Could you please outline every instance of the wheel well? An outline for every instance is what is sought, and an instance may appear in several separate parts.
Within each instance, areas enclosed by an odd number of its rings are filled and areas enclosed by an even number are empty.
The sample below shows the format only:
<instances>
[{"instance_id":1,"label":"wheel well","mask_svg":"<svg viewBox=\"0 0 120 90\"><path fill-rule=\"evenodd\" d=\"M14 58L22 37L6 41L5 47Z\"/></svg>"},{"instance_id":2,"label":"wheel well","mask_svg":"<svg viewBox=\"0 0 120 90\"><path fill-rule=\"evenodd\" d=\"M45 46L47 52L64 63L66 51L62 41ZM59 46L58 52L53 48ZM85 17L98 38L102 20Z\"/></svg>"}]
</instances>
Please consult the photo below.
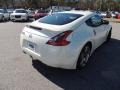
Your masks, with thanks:
<instances>
[{"instance_id":1,"label":"wheel well","mask_svg":"<svg viewBox=\"0 0 120 90\"><path fill-rule=\"evenodd\" d=\"M81 52L85 46L88 45L89 45L91 50L92 50L92 42L90 41L88 42L83 46ZM77 68L79 61L79 57L81 53L80 51L80 53L77 60L76 67Z\"/></svg>"},{"instance_id":2,"label":"wheel well","mask_svg":"<svg viewBox=\"0 0 120 90\"><path fill-rule=\"evenodd\" d=\"M109 31L108 30L108 34L110 32L112 32L112 26Z\"/></svg>"},{"instance_id":3,"label":"wheel well","mask_svg":"<svg viewBox=\"0 0 120 90\"><path fill-rule=\"evenodd\" d=\"M112 33L112 26L108 32L107 31L107 35L108 37L109 33Z\"/></svg>"},{"instance_id":4,"label":"wheel well","mask_svg":"<svg viewBox=\"0 0 120 90\"><path fill-rule=\"evenodd\" d=\"M92 50L92 43L93 42L89 41L82 47L82 49L87 45L89 45L91 50ZM81 49L81 51L82 51L82 50ZM80 53L81 53L81 52L80 51ZM79 53L79 55L80 55L80 54Z\"/></svg>"},{"instance_id":5,"label":"wheel well","mask_svg":"<svg viewBox=\"0 0 120 90\"><path fill-rule=\"evenodd\" d=\"M112 27L109 29L112 30Z\"/></svg>"},{"instance_id":6,"label":"wheel well","mask_svg":"<svg viewBox=\"0 0 120 90\"><path fill-rule=\"evenodd\" d=\"M88 41L90 42L88 42L83 46L89 45L92 50L92 42Z\"/></svg>"}]
</instances>

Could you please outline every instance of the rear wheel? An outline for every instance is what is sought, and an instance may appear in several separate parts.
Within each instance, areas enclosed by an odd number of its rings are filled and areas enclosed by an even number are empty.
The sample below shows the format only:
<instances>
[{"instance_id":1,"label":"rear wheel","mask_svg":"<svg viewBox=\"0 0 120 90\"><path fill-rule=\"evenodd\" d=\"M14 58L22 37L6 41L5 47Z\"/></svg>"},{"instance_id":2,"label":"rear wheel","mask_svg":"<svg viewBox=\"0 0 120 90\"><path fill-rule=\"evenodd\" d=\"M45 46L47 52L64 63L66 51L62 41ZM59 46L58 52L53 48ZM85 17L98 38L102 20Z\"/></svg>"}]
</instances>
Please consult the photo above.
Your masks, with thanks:
<instances>
[{"instance_id":1,"label":"rear wheel","mask_svg":"<svg viewBox=\"0 0 120 90\"><path fill-rule=\"evenodd\" d=\"M13 22L15 22L15 20L13 19L10 20Z\"/></svg>"},{"instance_id":2,"label":"rear wheel","mask_svg":"<svg viewBox=\"0 0 120 90\"><path fill-rule=\"evenodd\" d=\"M88 44L86 45L85 45L81 52L77 62L77 64L76 68L79 69L80 69L86 66L86 65L91 53L91 46L92 45Z\"/></svg>"},{"instance_id":3,"label":"rear wheel","mask_svg":"<svg viewBox=\"0 0 120 90\"><path fill-rule=\"evenodd\" d=\"M5 19L3 15L2 17L2 21L5 21Z\"/></svg>"}]
</instances>

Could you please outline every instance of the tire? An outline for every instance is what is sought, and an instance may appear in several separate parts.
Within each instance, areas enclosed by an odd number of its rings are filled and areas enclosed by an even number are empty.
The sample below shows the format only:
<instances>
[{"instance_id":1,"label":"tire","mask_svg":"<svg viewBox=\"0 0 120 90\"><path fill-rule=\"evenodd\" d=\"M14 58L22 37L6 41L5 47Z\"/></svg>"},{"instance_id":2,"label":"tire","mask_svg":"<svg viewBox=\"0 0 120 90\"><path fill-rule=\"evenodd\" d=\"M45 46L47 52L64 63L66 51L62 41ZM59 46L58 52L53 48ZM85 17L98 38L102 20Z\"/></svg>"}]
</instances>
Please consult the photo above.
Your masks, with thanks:
<instances>
[{"instance_id":1,"label":"tire","mask_svg":"<svg viewBox=\"0 0 120 90\"><path fill-rule=\"evenodd\" d=\"M28 16L25 21L26 22L30 21L29 20Z\"/></svg>"},{"instance_id":2,"label":"tire","mask_svg":"<svg viewBox=\"0 0 120 90\"><path fill-rule=\"evenodd\" d=\"M112 29L111 29L108 34L107 37L106 42L109 42L111 38L112 33Z\"/></svg>"},{"instance_id":3,"label":"tire","mask_svg":"<svg viewBox=\"0 0 120 90\"><path fill-rule=\"evenodd\" d=\"M2 20L4 23L5 19L4 16L2 16Z\"/></svg>"},{"instance_id":4,"label":"tire","mask_svg":"<svg viewBox=\"0 0 120 90\"><path fill-rule=\"evenodd\" d=\"M13 19L10 19L10 21L15 22L17 20Z\"/></svg>"},{"instance_id":5,"label":"tire","mask_svg":"<svg viewBox=\"0 0 120 90\"><path fill-rule=\"evenodd\" d=\"M91 53L91 43L90 45L89 43L85 45L82 50L80 54L77 62L76 69L81 69L86 66L87 62L90 57Z\"/></svg>"}]
</instances>

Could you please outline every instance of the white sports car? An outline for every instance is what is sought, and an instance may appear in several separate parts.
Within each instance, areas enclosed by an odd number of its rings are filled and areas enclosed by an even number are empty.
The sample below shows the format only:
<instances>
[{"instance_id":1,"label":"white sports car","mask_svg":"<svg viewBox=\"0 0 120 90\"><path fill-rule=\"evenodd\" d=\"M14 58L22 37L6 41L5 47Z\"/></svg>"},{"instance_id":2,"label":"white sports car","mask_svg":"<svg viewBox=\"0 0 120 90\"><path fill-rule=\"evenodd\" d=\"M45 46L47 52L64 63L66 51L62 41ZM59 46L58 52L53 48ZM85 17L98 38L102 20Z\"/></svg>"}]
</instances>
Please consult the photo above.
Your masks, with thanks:
<instances>
[{"instance_id":1,"label":"white sports car","mask_svg":"<svg viewBox=\"0 0 120 90\"><path fill-rule=\"evenodd\" d=\"M11 21L27 21L28 19L28 12L26 10L22 9L17 9L14 11L13 12L10 16Z\"/></svg>"},{"instance_id":2,"label":"white sports car","mask_svg":"<svg viewBox=\"0 0 120 90\"><path fill-rule=\"evenodd\" d=\"M87 11L67 11L63 12L57 13L50 15L49 15L27 25L24 29L21 34L20 41L23 52L31 56L33 60L39 60L43 63L49 66L61 68L70 69L74 69L84 67L86 64L93 51L103 43L109 41L111 37L111 34L112 28L108 21L103 20L100 16L93 12Z\"/></svg>"}]
</instances>

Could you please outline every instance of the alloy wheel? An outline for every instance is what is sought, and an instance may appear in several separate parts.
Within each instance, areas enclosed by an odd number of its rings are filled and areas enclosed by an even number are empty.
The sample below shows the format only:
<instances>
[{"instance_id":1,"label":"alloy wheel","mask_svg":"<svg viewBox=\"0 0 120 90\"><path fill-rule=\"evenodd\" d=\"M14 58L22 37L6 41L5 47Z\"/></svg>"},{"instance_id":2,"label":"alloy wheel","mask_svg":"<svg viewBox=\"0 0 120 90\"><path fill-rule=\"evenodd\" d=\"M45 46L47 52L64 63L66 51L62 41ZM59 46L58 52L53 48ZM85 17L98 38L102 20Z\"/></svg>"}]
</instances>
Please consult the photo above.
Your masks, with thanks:
<instances>
[{"instance_id":1,"label":"alloy wheel","mask_svg":"<svg viewBox=\"0 0 120 90\"><path fill-rule=\"evenodd\" d=\"M82 50L77 63L77 68L79 69L83 67L85 67L85 65L86 65L91 53L91 49L89 45L86 45Z\"/></svg>"}]
</instances>

